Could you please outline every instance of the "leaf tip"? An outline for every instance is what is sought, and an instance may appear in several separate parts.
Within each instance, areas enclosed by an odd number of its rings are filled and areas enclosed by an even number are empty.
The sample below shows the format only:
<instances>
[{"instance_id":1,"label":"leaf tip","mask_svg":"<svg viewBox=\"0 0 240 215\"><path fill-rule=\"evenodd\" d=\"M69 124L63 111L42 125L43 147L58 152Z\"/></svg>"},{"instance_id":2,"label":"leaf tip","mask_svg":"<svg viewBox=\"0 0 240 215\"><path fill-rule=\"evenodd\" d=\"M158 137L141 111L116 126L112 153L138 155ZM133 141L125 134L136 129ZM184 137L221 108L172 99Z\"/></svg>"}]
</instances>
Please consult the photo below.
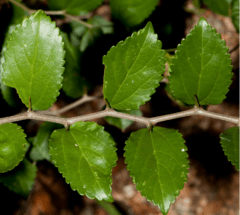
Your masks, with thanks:
<instances>
[{"instance_id":1,"label":"leaf tip","mask_svg":"<svg viewBox=\"0 0 240 215\"><path fill-rule=\"evenodd\" d=\"M209 25L208 24L207 20L203 17L200 17L200 18L197 25L199 26L203 26L202 27Z\"/></svg>"}]
</instances>

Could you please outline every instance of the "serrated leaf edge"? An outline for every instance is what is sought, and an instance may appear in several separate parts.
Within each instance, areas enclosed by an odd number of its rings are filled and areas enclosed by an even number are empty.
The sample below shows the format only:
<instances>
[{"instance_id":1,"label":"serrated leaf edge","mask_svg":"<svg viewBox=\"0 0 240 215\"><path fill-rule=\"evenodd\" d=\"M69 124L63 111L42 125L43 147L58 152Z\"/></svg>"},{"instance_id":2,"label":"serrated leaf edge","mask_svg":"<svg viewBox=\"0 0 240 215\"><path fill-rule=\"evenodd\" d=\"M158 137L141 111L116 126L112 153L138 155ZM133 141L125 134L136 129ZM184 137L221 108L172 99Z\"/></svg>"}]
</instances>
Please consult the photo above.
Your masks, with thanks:
<instances>
[{"instance_id":1,"label":"serrated leaf edge","mask_svg":"<svg viewBox=\"0 0 240 215\"><path fill-rule=\"evenodd\" d=\"M3 172L0 172L1 173L5 173L13 169L17 166L19 165L19 164L23 159L25 155L25 152L26 146L27 145L23 144L24 150L24 152L21 159L20 159L18 163L16 163L16 165L14 167L7 170ZM15 126L17 130L21 130L22 132L22 134L25 139L26 142L26 136L28 136L24 133L22 128L16 124L14 123L5 123L5 124L1 124L3 125L7 125L6 124L11 125L14 125ZM0 124L0 129L1 127L1 126Z\"/></svg>"},{"instance_id":2,"label":"serrated leaf edge","mask_svg":"<svg viewBox=\"0 0 240 215\"><path fill-rule=\"evenodd\" d=\"M181 40L181 43L177 45L177 49L174 56L175 56L172 60L171 68L175 66L174 62L178 59L178 54L180 54L181 56L182 48L187 40L188 40L189 36L192 36L195 32L195 31L198 26L199 22L198 23L198 24L194 26L194 28L190 30L190 32L186 37ZM220 41L221 45L223 45L225 50L226 50L226 54L225 55L229 57L229 61L231 61L230 54L228 54L229 49L226 45L226 41L223 39L221 39L221 35L219 32L218 34L215 28L214 28L204 19L206 21L208 28L210 25L211 29L211 33L215 33ZM217 104L221 103L225 98L226 100L226 95L229 90L230 85L232 82L230 79L229 86L225 91L225 94L222 98L220 102L216 103ZM175 93L176 92L172 89L171 76L169 76L170 89L172 92L174 97L176 96ZM190 99L192 100L191 96L189 94L186 90L185 85L184 86L184 90ZM171 73L175 72L172 69ZM200 22L203 17L202 17L199 20ZM231 73L233 77L233 73L231 71ZM209 96L211 92L207 95ZM230 67L233 67L231 64ZM203 99L205 100L207 97ZM213 104L212 102L211 104Z\"/></svg>"},{"instance_id":3,"label":"serrated leaf edge","mask_svg":"<svg viewBox=\"0 0 240 215\"><path fill-rule=\"evenodd\" d=\"M52 21L50 17L46 15L46 13L42 10L38 10L37 12L33 14L29 17L26 17L21 24L16 25L15 29L12 32L7 42L7 46L6 46L8 49L10 41L12 41L12 38L14 33L18 33L18 31L24 31L25 27L26 29L27 22L31 22L35 16L41 13L45 14L50 23L53 24L54 28L54 30L57 30L58 32L58 39L62 38L61 39L61 47L63 51L62 54L62 65L60 65L58 69L60 71L61 69L61 74L58 75L59 80L58 82L54 82L58 84L58 90L56 90L55 96L50 102L50 99L48 103L51 104L50 106L52 106L53 103L56 102L57 98L60 94L59 90L62 88L63 73L65 68L64 69L65 59L64 61L65 56L64 43L61 35L60 34L60 30L57 26L56 28L56 22ZM2 80L5 85L4 80L5 79L4 75L2 75ZM19 97L24 105L24 103L21 97L19 96ZM16 88L16 86L14 83L15 86L9 86L15 88ZM4 66L5 62L4 62L2 66ZM8 86L10 85L5 84ZM8 51L7 49L6 52ZM26 103L25 105L27 106ZM61 77L61 81L60 79Z\"/></svg>"},{"instance_id":4,"label":"serrated leaf edge","mask_svg":"<svg viewBox=\"0 0 240 215\"><path fill-rule=\"evenodd\" d=\"M52 161L54 164L58 169L58 170L62 175L64 177L67 184L70 184L71 189L78 192L81 195L85 195L89 198L92 199L96 199L93 197L89 196L89 194L87 193L81 193L78 188L73 187L73 186L70 181L66 179L64 174L60 168L57 164L57 161L53 159L52 160ZM113 146L114 146L114 142L110 137L110 134L107 132L103 130L105 129L101 126L95 126L101 129L99 129L99 130L104 132L109 138L113 142ZM111 170L110 178L109 183L110 181L110 188L109 186L111 193L112 191L112 187L111 189L112 180L113 182L111 175L112 177L112 172ZM116 161L119 159L117 157L115 161L115 165L111 167L113 168L112 169L117 165ZM51 133L56 132L56 130L60 130L61 129L56 129ZM49 144L49 148L54 150L53 147L52 148ZM97 199L100 201L104 200L102 199L100 199L96 198ZM51 150L49 150L49 154L52 155L54 154L50 154ZM115 146L115 151L116 153L117 149ZM56 153L55 155L57 155ZM74 127L73 128L74 130Z\"/></svg>"},{"instance_id":5,"label":"serrated leaf edge","mask_svg":"<svg viewBox=\"0 0 240 215\"><path fill-rule=\"evenodd\" d=\"M129 172L129 174L132 178L133 179L133 183L137 185L136 186L137 190L141 192L141 195L145 197L148 201L152 201L154 205L158 206L158 203L152 199L149 199L151 198L145 196L145 195L141 189L138 189L138 184L140 183L136 183L136 178L131 174L131 170L129 169L127 164L126 161L126 155L125 157L126 149L124 153L126 167ZM188 180L187 177L188 171L186 170L190 168L190 166L191 165L187 164L184 173L186 176L183 181L183 184L181 188L176 191L175 196L175 200L170 202L172 203L170 204L174 203L176 199L180 193L180 189L181 190L183 189L184 185L187 181ZM183 136L178 130L174 129L179 136L178 138L181 138ZM124 148L125 150L125 148L130 137L129 137ZM180 152L182 153L184 152L186 155L189 155L185 152L187 151ZM184 141L180 141L182 142L183 145L184 143ZM184 144L185 148L187 147ZM187 159L187 156L185 158ZM183 137L182 139L184 140Z\"/></svg>"}]
</instances>

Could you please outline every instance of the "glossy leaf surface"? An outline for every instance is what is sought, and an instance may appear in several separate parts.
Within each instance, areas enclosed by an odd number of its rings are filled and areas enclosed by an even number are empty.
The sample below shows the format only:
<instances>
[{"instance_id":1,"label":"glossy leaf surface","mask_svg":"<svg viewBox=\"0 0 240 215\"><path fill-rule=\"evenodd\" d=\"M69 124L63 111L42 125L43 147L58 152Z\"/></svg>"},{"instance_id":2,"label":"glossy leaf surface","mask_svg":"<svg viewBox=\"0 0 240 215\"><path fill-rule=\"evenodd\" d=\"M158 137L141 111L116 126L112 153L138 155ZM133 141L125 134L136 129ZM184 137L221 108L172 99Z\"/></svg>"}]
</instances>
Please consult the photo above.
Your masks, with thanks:
<instances>
[{"instance_id":1,"label":"glossy leaf surface","mask_svg":"<svg viewBox=\"0 0 240 215\"><path fill-rule=\"evenodd\" d=\"M151 23L148 23L145 28L136 33L134 33L124 41L119 42L117 45L112 47L105 57L103 57L103 62L105 66L104 83L103 89L104 97L108 101L112 108L120 110L134 110L139 109L139 106L144 104L146 101L150 100L150 96L155 92L155 88L159 86L159 83L162 79L162 74L164 73L165 65L165 57L164 59L165 52L161 48L162 46L161 41L157 40L157 35L155 34Z\"/></svg>"},{"instance_id":2,"label":"glossy leaf surface","mask_svg":"<svg viewBox=\"0 0 240 215\"><path fill-rule=\"evenodd\" d=\"M2 66L5 61L4 57L4 53L6 50L6 48L7 42L13 30L15 29L16 25L13 24L9 26L4 41L1 53L0 62L0 85L1 93L4 99L9 106L13 107L20 106L21 102L15 89L4 84L2 81L3 66Z\"/></svg>"},{"instance_id":3,"label":"glossy leaf surface","mask_svg":"<svg viewBox=\"0 0 240 215\"><path fill-rule=\"evenodd\" d=\"M65 10L67 13L75 15L82 15L87 13L93 10L102 4L103 0L64 0L48 0L50 10Z\"/></svg>"},{"instance_id":4,"label":"glossy leaf surface","mask_svg":"<svg viewBox=\"0 0 240 215\"><path fill-rule=\"evenodd\" d=\"M221 139L220 142L223 148L223 150L229 161L231 161L232 164L235 165L236 168L239 172L239 127L233 127L229 129L228 129L223 133L220 136Z\"/></svg>"},{"instance_id":5,"label":"glossy leaf surface","mask_svg":"<svg viewBox=\"0 0 240 215\"><path fill-rule=\"evenodd\" d=\"M181 136L176 130L159 127L154 127L153 131L149 132L148 129L142 129L135 132L132 132L130 138L127 140L125 148L125 160L127 164L127 168L130 172L130 176L133 177L133 182L136 183L137 190L141 191L141 194L158 206L163 214L167 214L170 206L175 200L187 179L188 168L189 168L186 151L187 149Z\"/></svg>"},{"instance_id":6,"label":"glossy leaf surface","mask_svg":"<svg viewBox=\"0 0 240 215\"><path fill-rule=\"evenodd\" d=\"M29 101L31 98L32 110L41 110L48 109L56 100L56 98L59 94L59 90L61 87L64 59L63 61L64 55L62 39L59 35L59 30L51 20L43 11L39 11L24 20L21 26L19 26L13 31L7 44L7 49L4 54L5 62L3 65L4 73L2 74L3 82L7 85L16 89L23 103L27 106L29 106Z\"/></svg>"},{"instance_id":7,"label":"glossy leaf surface","mask_svg":"<svg viewBox=\"0 0 240 215\"><path fill-rule=\"evenodd\" d=\"M69 132L64 129L60 129L53 132L49 143L50 149L50 154L52 155L52 159L56 167L58 167L59 171L70 185L73 190L77 190L79 194L84 195L90 198L95 198L99 200L113 201L111 194L111 186L112 180L110 175L112 169L116 164L117 157L115 145L108 133L103 130L103 127L93 122L77 122L70 126Z\"/></svg>"},{"instance_id":8,"label":"glossy leaf surface","mask_svg":"<svg viewBox=\"0 0 240 215\"><path fill-rule=\"evenodd\" d=\"M170 86L175 98L189 105L195 105L195 100L194 95L197 95L200 105L219 104L225 99L225 96L231 83L232 69L230 56L228 53L228 49L225 45L225 41L221 40L221 36L210 26L204 18L200 18L199 22L185 39L184 38L179 46L178 44L177 50L173 59L173 64L171 67L172 71L169 78L170 82Z\"/></svg>"},{"instance_id":9,"label":"glossy leaf surface","mask_svg":"<svg viewBox=\"0 0 240 215\"><path fill-rule=\"evenodd\" d=\"M12 191L19 194L25 198L29 195L29 193L32 189L34 183L34 179L36 176L37 170L36 165L32 164L25 158L21 161L19 165L12 170L8 172L0 174L0 182L1 182Z\"/></svg>"},{"instance_id":10,"label":"glossy leaf surface","mask_svg":"<svg viewBox=\"0 0 240 215\"><path fill-rule=\"evenodd\" d=\"M238 33L239 33L239 0L233 0L232 5L232 9L231 13L232 21Z\"/></svg>"},{"instance_id":11,"label":"glossy leaf surface","mask_svg":"<svg viewBox=\"0 0 240 215\"><path fill-rule=\"evenodd\" d=\"M84 91L84 81L80 74L81 66L81 56L79 50L71 44L68 38L67 34L62 32L62 35L64 43L64 48L66 52L65 57L65 70L63 76L63 83L62 81L63 86L62 88L66 95L74 99L79 98L83 95Z\"/></svg>"},{"instance_id":12,"label":"glossy leaf surface","mask_svg":"<svg viewBox=\"0 0 240 215\"><path fill-rule=\"evenodd\" d=\"M56 129L63 128L63 125L49 122L45 122L40 125L37 135L34 138L32 142L33 147L32 148L29 154L30 158L34 161L37 161L45 159L49 161L50 161L49 147L48 144L51 133Z\"/></svg>"},{"instance_id":13,"label":"glossy leaf surface","mask_svg":"<svg viewBox=\"0 0 240 215\"><path fill-rule=\"evenodd\" d=\"M122 130L123 130L132 124L133 122L132 120L124 119L115 117L108 116L104 118L109 124L113 125ZM123 113L127 113L132 115L141 116L142 114L140 110L131 110L127 111L120 111Z\"/></svg>"},{"instance_id":14,"label":"glossy leaf surface","mask_svg":"<svg viewBox=\"0 0 240 215\"><path fill-rule=\"evenodd\" d=\"M6 123L0 125L0 173L3 173L13 169L13 168L19 164L19 163L23 158L25 154L25 150L27 143L25 137L26 136L20 126L17 125L12 123Z\"/></svg>"},{"instance_id":15,"label":"glossy leaf surface","mask_svg":"<svg viewBox=\"0 0 240 215\"><path fill-rule=\"evenodd\" d=\"M220 15L228 16L229 12L230 4L232 0L203 0L203 1L209 8L210 9L215 13L222 14Z\"/></svg>"},{"instance_id":16,"label":"glossy leaf surface","mask_svg":"<svg viewBox=\"0 0 240 215\"><path fill-rule=\"evenodd\" d=\"M156 7L159 2L159 0L147 0L149 1L143 0L110 0L110 5L113 17L117 19L127 26L135 26L141 23L147 18L149 17L151 13L155 10Z\"/></svg>"}]
</instances>

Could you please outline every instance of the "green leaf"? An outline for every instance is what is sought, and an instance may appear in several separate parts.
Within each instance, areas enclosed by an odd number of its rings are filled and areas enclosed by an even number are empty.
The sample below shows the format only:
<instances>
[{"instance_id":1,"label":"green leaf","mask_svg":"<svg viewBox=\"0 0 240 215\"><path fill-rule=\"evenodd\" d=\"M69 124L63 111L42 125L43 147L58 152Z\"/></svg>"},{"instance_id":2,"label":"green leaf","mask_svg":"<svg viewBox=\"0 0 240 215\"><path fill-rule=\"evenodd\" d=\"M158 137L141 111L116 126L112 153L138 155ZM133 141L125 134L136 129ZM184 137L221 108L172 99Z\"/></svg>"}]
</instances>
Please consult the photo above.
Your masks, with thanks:
<instances>
[{"instance_id":1,"label":"green leaf","mask_svg":"<svg viewBox=\"0 0 240 215\"><path fill-rule=\"evenodd\" d=\"M67 13L75 15L82 15L87 13L93 10L102 4L103 0L64 0L57 0L59 1L53 0L48 0L50 10L65 10Z\"/></svg>"},{"instance_id":2,"label":"green leaf","mask_svg":"<svg viewBox=\"0 0 240 215\"><path fill-rule=\"evenodd\" d=\"M23 158L25 154L25 151L27 143L25 137L26 136L20 126L17 125L12 123L8 123L4 124L1 124L0 127L0 173L3 173L8 171L12 169L19 164L19 163Z\"/></svg>"},{"instance_id":3,"label":"green leaf","mask_svg":"<svg viewBox=\"0 0 240 215\"><path fill-rule=\"evenodd\" d=\"M151 23L149 22L145 28L136 33L134 33L124 41L119 42L116 47L112 47L105 57L103 57L103 63L105 64L104 85L103 87L104 97L110 103L111 107L120 110L127 110L131 109L134 110L139 109L139 106L150 100L150 96L155 92L155 88L159 86L159 83L162 79L162 74L164 73L165 65L165 51L161 49L162 46L161 41L157 40L157 35L155 34Z\"/></svg>"},{"instance_id":4,"label":"green leaf","mask_svg":"<svg viewBox=\"0 0 240 215\"><path fill-rule=\"evenodd\" d=\"M94 26L91 30L81 24L75 21L73 21L70 23L72 30L70 33L70 40L74 47L76 47L80 46L80 50L83 52L89 46L94 44L98 38L99 38L104 34L112 34L113 32L113 23L106 20L100 16L95 16L86 22Z\"/></svg>"},{"instance_id":5,"label":"green leaf","mask_svg":"<svg viewBox=\"0 0 240 215\"><path fill-rule=\"evenodd\" d=\"M155 10L156 7L159 2L159 0L147 0L149 1L143 0L110 0L110 5L113 17L118 20L120 21L125 25L130 27L135 26L141 23L147 18L149 17L151 13Z\"/></svg>"},{"instance_id":6,"label":"green leaf","mask_svg":"<svg viewBox=\"0 0 240 215\"><path fill-rule=\"evenodd\" d=\"M151 201L158 206L163 214L166 215L172 202L173 203L187 180L187 175L189 166L187 158L186 147L180 133L173 129L169 129L160 127L154 127L153 131L149 132L148 129L142 129L132 133L129 139L127 140L125 148L125 160L127 164L127 168L130 172L130 176L133 177L133 182L136 183L137 190L150 201Z\"/></svg>"},{"instance_id":7,"label":"green leaf","mask_svg":"<svg viewBox=\"0 0 240 215\"><path fill-rule=\"evenodd\" d=\"M183 39L180 45L178 45L175 58L173 58L173 64L171 67L172 71L169 78L170 82L170 86L175 98L182 101L187 104L194 105L195 101L194 95L197 95L200 105L219 104L225 99L225 96L231 83L231 79L232 75L231 71L232 69L230 56L228 53L228 49L225 45L225 41L221 39L220 34L217 34L215 29L210 26L204 18L200 18L199 22L185 39Z\"/></svg>"},{"instance_id":8,"label":"green leaf","mask_svg":"<svg viewBox=\"0 0 240 215\"><path fill-rule=\"evenodd\" d=\"M22 25L17 27L12 33L7 43L7 50L4 52L5 62L3 66L4 71L2 75L3 83L16 89L23 103L27 106L29 106L29 99L31 99L32 109L35 110L39 110L48 109L56 100L56 98L59 94L59 89L61 88L62 74L64 70L63 66L64 62L64 55L62 39L59 35L59 29L55 27L56 23L51 21L50 17L46 16L44 12L40 10L23 21Z\"/></svg>"},{"instance_id":9,"label":"green leaf","mask_svg":"<svg viewBox=\"0 0 240 215\"><path fill-rule=\"evenodd\" d=\"M82 38L80 45L80 51L83 52L85 51L88 46L93 46L100 37L104 34L109 34L113 33L113 23L106 20L99 16L95 16L87 22L94 26L93 28L89 29L85 28L86 30L83 35Z\"/></svg>"},{"instance_id":10,"label":"green leaf","mask_svg":"<svg viewBox=\"0 0 240 215\"><path fill-rule=\"evenodd\" d=\"M235 165L236 168L239 172L239 127L233 127L229 129L228 129L223 133L220 136L221 139L220 142L223 148L223 150L229 161L231 161L232 164Z\"/></svg>"},{"instance_id":11,"label":"green leaf","mask_svg":"<svg viewBox=\"0 0 240 215\"><path fill-rule=\"evenodd\" d=\"M63 128L63 125L58 124L49 122L46 122L42 123L38 130L36 137L34 137L32 144L33 146L29 154L31 160L36 161L42 160L45 159L49 161L50 161L50 157L48 143L51 133L56 129Z\"/></svg>"},{"instance_id":12,"label":"green leaf","mask_svg":"<svg viewBox=\"0 0 240 215\"><path fill-rule=\"evenodd\" d=\"M131 120L119 118L108 116L104 118L106 119L105 120L110 124L115 126L123 131L126 128L134 122ZM130 114L132 115L141 116L142 114L140 110L134 110L124 111L124 110L120 112Z\"/></svg>"},{"instance_id":13,"label":"green leaf","mask_svg":"<svg viewBox=\"0 0 240 215\"><path fill-rule=\"evenodd\" d=\"M19 194L25 198L29 195L29 193L32 189L34 182L34 178L36 177L37 169L35 165L30 163L25 157L23 160L17 167L10 171L5 173L1 173L0 176L0 182L1 182L12 191Z\"/></svg>"},{"instance_id":14,"label":"green leaf","mask_svg":"<svg viewBox=\"0 0 240 215\"><path fill-rule=\"evenodd\" d=\"M94 28L89 29L85 31L82 37L82 39L80 45L80 51L83 52L85 51L88 46L93 46L98 38L100 38L103 34L102 29L98 27L94 27Z\"/></svg>"},{"instance_id":15,"label":"green leaf","mask_svg":"<svg viewBox=\"0 0 240 215\"><path fill-rule=\"evenodd\" d=\"M203 0L204 3L215 13L217 13L221 15L227 16L229 15L229 11L230 5L232 1L233 0Z\"/></svg>"},{"instance_id":16,"label":"green leaf","mask_svg":"<svg viewBox=\"0 0 240 215\"><path fill-rule=\"evenodd\" d=\"M101 29L104 35L105 34L112 34L114 31L113 27L113 23L107 20L100 16L95 16L90 20L90 24L91 24L100 28L101 28Z\"/></svg>"},{"instance_id":17,"label":"green leaf","mask_svg":"<svg viewBox=\"0 0 240 215\"><path fill-rule=\"evenodd\" d=\"M87 29L87 27L83 25L78 22L74 21L71 21L70 24L71 28L70 37L71 44L75 47L79 47L81 43L81 39L80 38L84 33Z\"/></svg>"},{"instance_id":18,"label":"green leaf","mask_svg":"<svg viewBox=\"0 0 240 215\"><path fill-rule=\"evenodd\" d=\"M62 88L66 95L74 99L79 98L83 95L84 91L84 87L85 83L82 77L81 78L80 69L81 71L80 62L81 56L79 50L71 44L66 33L62 32L61 33L64 43L64 48L66 52L65 59L65 70L63 76L63 83L62 81L63 86Z\"/></svg>"},{"instance_id":19,"label":"green leaf","mask_svg":"<svg viewBox=\"0 0 240 215\"><path fill-rule=\"evenodd\" d=\"M232 11L231 18L232 16L232 21L238 33L239 33L239 0L233 0L232 5Z\"/></svg>"},{"instance_id":20,"label":"green leaf","mask_svg":"<svg viewBox=\"0 0 240 215\"><path fill-rule=\"evenodd\" d=\"M64 129L60 129L53 132L49 143L50 149L50 154L52 155L52 159L59 171L70 185L73 190L77 190L80 195L85 195L90 198L95 198L99 200L113 201L111 194L111 186L112 180L110 176L112 168L116 163L117 158L116 149L113 142L108 133L103 130L103 127L93 122L77 122L70 126L69 132Z\"/></svg>"},{"instance_id":21,"label":"green leaf","mask_svg":"<svg viewBox=\"0 0 240 215\"><path fill-rule=\"evenodd\" d=\"M0 62L0 85L1 93L4 99L7 103L9 106L14 107L20 106L21 102L15 89L10 87L9 87L2 82L2 80L3 66L2 66L5 61L4 56L4 52L6 51L7 47L7 42L13 30L15 29L16 25L14 24L9 26L5 37L1 53Z\"/></svg>"}]
</instances>

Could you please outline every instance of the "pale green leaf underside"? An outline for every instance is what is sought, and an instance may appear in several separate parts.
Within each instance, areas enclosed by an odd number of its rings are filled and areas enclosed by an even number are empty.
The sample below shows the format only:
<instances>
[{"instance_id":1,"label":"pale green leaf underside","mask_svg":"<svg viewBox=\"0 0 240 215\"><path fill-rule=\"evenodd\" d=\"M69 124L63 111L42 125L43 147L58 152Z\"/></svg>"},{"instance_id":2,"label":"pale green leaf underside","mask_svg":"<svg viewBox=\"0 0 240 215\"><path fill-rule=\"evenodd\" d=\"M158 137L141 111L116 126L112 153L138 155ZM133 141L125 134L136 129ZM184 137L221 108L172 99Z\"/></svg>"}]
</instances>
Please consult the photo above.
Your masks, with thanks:
<instances>
[{"instance_id":1,"label":"pale green leaf underside","mask_svg":"<svg viewBox=\"0 0 240 215\"><path fill-rule=\"evenodd\" d=\"M20 164L12 170L8 172L0 174L0 182L1 182L12 191L16 193L17 193L25 198L29 195L29 193L32 189L34 183L34 179L36 176L37 170L36 165L32 164L31 164L25 157L21 163L20 161Z\"/></svg>"},{"instance_id":2,"label":"pale green leaf underside","mask_svg":"<svg viewBox=\"0 0 240 215\"><path fill-rule=\"evenodd\" d=\"M239 0L233 0L232 5L232 9L231 13L232 21L238 33L239 33Z\"/></svg>"},{"instance_id":3,"label":"pale green leaf underside","mask_svg":"<svg viewBox=\"0 0 240 215\"><path fill-rule=\"evenodd\" d=\"M113 17L117 19L127 26L135 26L141 23L147 18L148 18L155 8L159 2L159 0L147 0L149 1L143 0L111 0L110 3L111 10Z\"/></svg>"},{"instance_id":4,"label":"pale green leaf underside","mask_svg":"<svg viewBox=\"0 0 240 215\"><path fill-rule=\"evenodd\" d=\"M63 61L64 55L62 39L59 35L59 30L51 20L43 11L39 11L24 20L21 26L19 26L13 31L7 44L7 49L4 54L5 62L3 66L4 71L2 77L5 84L16 89L23 103L27 106L29 106L29 100L31 97L32 110L41 110L48 109L56 100L56 98L59 94L59 90L61 87L64 60Z\"/></svg>"},{"instance_id":5,"label":"pale green leaf underside","mask_svg":"<svg viewBox=\"0 0 240 215\"><path fill-rule=\"evenodd\" d=\"M64 129L55 130L52 134L49 142L50 150L50 154L52 155L52 159L56 167L58 167L59 171L70 185L73 190L77 190L79 194L84 195L90 198L95 198L99 200L113 201L111 194L111 186L112 180L110 175L113 167L116 163L117 158L116 149L113 142L108 133L103 130L103 127L93 122L77 122L70 126L69 132Z\"/></svg>"},{"instance_id":6,"label":"pale green leaf underside","mask_svg":"<svg viewBox=\"0 0 240 215\"><path fill-rule=\"evenodd\" d=\"M175 200L187 179L188 168L189 168L186 151L187 149L181 136L176 130L158 127L154 127L153 131L149 132L148 129L142 129L132 133L129 139L127 140L125 148L125 155L128 170L130 170L130 174L133 178L134 183L136 183L137 190L141 191L141 194L158 206L163 214L167 214L170 206Z\"/></svg>"},{"instance_id":7,"label":"pale green leaf underside","mask_svg":"<svg viewBox=\"0 0 240 215\"><path fill-rule=\"evenodd\" d=\"M108 116L104 118L109 124L113 125L122 130L123 130L133 123L133 121L131 120L114 117ZM141 116L141 114L142 114L140 110L130 110L128 111L122 111L120 112L130 114L132 115Z\"/></svg>"},{"instance_id":8,"label":"pale green leaf underside","mask_svg":"<svg viewBox=\"0 0 240 215\"><path fill-rule=\"evenodd\" d=\"M63 80L62 84L63 86L62 88L66 95L74 99L79 98L83 95L84 91L84 81L80 74L81 66L81 58L80 51L75 47L71 44L66 33L62 32L61 33L64 43L64 48L66 52L65 57L65 70L63 74Z\"/></svg>"},{"instance_id":9,"label":"pale green leaf underside","mask_svg":"<svg viewBox=\"0 0 240 215\"><path fill-rule=\"evenodd\" d=\"M93 10L102 4L103 0L56 0L48 0L50 10L65 10L67 13L75 15L82 15L87 13Z\"/></svg>"},{"instance_id":10,"label":"pale green leaf underside","mask_svg":"<svg viewBox=\"0 0 240 215\"><path fill-rule=\"evenodd\" d=\"M231 161L232 164L235 165L236 169L239 170L239 127L233 127L229 129L228 129L223 133L220 136L221 139L220 142L223 148L223 150L229 161Z\"/></svg>"},{"instance_id":11,"label":"pale green leaf underside","mask_svg":"<svg viewBox=\"0 0 240 215\"><path fill-rule=\"evenodd\" d=\"M180 45L178 45L176 53L173 59L173 64L171 67L172 71L169 78L170 82L170 86L175 98L188 104L191 105L195 104L195 100L194 96L196 94L201 105L218 104L222 102L225 98L225 96L231 83L231 79L232 75L231 71L232 69L230 56L228 53L228 49L225 45L225 41L221 40L221 36L208 24L204 18L200 18L199 22L185 39L183 39Z\"/></svg>"},{"instance_id":12,"label":"pale green leaf underside","mask_svg":"<svg viewBox=\"0 0 240 215\"><path fill-rule=\"evenodd\" d=\"M103 57L103 62L105 66L104 83L103 87L104 97L110 103L111 107L120 110L134 110L139 109L139 106L144 104L146 101L150 100L150 96L155 92L155 88L159 86L159 83L162 79L162 74L164 73L165 63L165 57L164 59L165 52L161 48L161 41L157 40L157 35L155 34L151 23L148 23L145 28L136 33L134 33L124 41L119 42L116 46L111 48L107 55Z\"/></svg>"},{"instance_id":13,"label":"pale green leaf underside","mask_svg":"<svg viewBox=\"0 0 240 215\"><path fill-rule=\"evenodd\" d=\"M55 129L63 128L63 125L49 122L45 122L40 125L37 135L34 138L32 144L33 146L29 154L31 160L36 161L43 160L45 159L50 161L50 157L49 150L48 142L51 134Z\"/></svg>"},{"instance_id":14,"label":"pale green leaf underside","mask_svg":"<svg viewBox=\"0 0 240 215\"><path fill-rule=\"evenodd\" d=\"M209 8L210 9L214 12L225 16L228 16L229 12L229 10L230 4L232 0L203 0L203 1Z\"/></svg>"},{"instance_id":15,"label":"pale green leaf underside","mask_svg":"<svg viewBox=\"0 0 240 215\"><path fill-rule=\"evenodd\" d=\"M94 46L94 45L100 37L104 35L102 34L109 34L113 33L113 23L106 20L99 16L95 16L87 22L94 26L94 28L88 29L87 28L82 36L80 44L80 51L83 52L85 51L88 46ZM81 30L82 29L78 28L80 31L81 33Z\"/></svg>"},{"instance_id":16,"label":"pale green leaf underside","mask_svg":"<svg viewBox=\"0 0 240 215\"><path fill-rule=\"evenodd\" d=\"M24 133L20 126L17 125L12 123L8 123L0 125L0 173L3 173L8 171L12 169L19 164L19 163L23 158L25 154L25 149L27 144Z\"/></svg>"}]
</instances>

